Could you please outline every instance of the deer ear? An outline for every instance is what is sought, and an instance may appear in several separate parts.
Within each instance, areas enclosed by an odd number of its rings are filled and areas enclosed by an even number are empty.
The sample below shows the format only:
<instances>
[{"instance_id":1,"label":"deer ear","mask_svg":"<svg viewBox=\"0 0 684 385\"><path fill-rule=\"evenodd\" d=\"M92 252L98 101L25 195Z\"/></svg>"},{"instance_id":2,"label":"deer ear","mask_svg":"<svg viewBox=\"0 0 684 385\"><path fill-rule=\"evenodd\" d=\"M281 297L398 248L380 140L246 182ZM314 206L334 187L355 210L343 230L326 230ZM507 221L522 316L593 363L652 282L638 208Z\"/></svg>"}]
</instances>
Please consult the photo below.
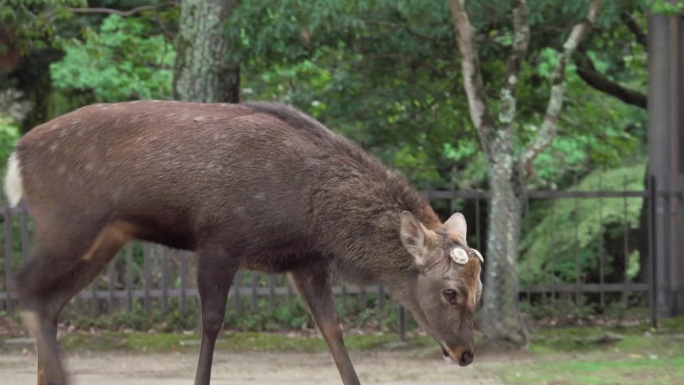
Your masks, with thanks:
<instances>
[{"instance_id":1,"label":"deer ear","mask_svg":"<svg viewBox=\"0 0 684 385\"><path fill-rule=\"evenodd\" d=\"M458 212L452 215L444 224L447 232L455 234L465 243L467 238L467 225L464 215Z\"/></svg>"},{"instance_id":2,"label":"deer ear","mask_svg":"<svg viewBox=\"0 0 684 385\"><path fill-rule=\"evenodd\" d=\"M421 267L425 265L428 252L427 241L429 230L422 225L415 217L413 214L407 211L403 211L401 215L401 224L400 233L402 242L407 251L414 257L416 266Z\"/></svg>"}]
</instances>

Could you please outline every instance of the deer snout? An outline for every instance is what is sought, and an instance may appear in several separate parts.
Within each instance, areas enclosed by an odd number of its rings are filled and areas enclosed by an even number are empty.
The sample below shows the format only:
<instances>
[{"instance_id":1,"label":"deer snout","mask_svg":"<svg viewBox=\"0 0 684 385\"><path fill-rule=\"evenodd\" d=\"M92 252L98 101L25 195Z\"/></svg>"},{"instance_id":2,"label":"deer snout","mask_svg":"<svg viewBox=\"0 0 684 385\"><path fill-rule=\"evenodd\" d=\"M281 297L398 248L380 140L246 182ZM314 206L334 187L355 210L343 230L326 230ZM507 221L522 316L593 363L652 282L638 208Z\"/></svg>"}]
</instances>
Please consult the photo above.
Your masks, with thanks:
<instances>
[{"instance_id":1,"label":"deer snout","mask_svg":"<svg viewBox=\"0 0 684 385\"><path fill-rule=\"evenodd\" d=\"M453 364L457 364L462 367L470 365L474 360L475 353L472 347L461 350L460 349L455 351L449 349L442 345L442 352L444 360Z\"/></svg>"},{"instance_id":2,"label":"deer snout","mask_svg":"<svg viewBox=\"0 0 684 385\"><path fill-rule=\"evenodd\" d=\"M461 355L458 362L459 366L463 367L467 366L473 362L474 358L474 352L471 350L465 350Z\"/></svg>"}]
</instances>

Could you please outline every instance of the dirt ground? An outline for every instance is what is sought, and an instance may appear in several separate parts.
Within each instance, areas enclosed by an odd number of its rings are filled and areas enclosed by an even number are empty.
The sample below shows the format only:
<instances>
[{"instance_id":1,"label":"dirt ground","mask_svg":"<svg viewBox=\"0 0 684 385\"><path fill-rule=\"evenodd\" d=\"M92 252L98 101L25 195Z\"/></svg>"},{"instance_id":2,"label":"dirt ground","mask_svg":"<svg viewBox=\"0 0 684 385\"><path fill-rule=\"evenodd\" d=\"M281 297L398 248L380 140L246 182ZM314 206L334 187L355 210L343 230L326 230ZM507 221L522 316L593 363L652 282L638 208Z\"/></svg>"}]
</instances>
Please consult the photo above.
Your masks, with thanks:
<instances>
[{"instance_id":1,"label":"dirt ground","mask_svg":"<svg viewBox=\"0 0 684 385\"><path fill-rule=\"evenodd\" d=\"M192 353L147 354L139 353L129 354L96 352L90 353L68 354L67 364L74 385L96 384L101 385L187 385L193 382L197 355ZM241 353L216 351L211 384L284 385L288 384L309 385L342 384L340 377L329 354L321 353L308 354L302 353ZM478 357L473 365L463 368L448 364L433 355L405 352L350 352L362 384L402 384L425 385L453 384L468 385L491 385L500 384L491 373L491 368L496 365L496 359L491 357ZM18 353L0 353L0 383L7 385L35 384L35 356Z\"/></svg>"}]
</instances>

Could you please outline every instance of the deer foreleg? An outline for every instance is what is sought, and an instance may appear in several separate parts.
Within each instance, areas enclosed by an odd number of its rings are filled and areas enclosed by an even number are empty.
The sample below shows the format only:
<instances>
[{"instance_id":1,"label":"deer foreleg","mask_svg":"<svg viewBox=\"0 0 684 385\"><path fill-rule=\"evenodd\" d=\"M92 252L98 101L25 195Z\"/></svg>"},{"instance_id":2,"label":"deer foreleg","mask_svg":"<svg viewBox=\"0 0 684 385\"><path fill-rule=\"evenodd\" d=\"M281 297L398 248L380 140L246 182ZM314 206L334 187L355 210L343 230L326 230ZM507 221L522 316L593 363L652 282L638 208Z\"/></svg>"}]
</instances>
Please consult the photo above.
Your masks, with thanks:
<instances>
[{"instance_id":1,"label":"deer foreleg","mask_svg":"<svg viewBox=\"0 0 684 385\"><path fill-rule=\"evenodd\" d=\"M291 277L301 297L308 307L328 346L342 378L344 385L360 385L359 380L348 353L343 338L343 333L333 298L328 269L324 266L317 269L313 268L305 270L292 272Z\"/></svg>"}]
</instances>

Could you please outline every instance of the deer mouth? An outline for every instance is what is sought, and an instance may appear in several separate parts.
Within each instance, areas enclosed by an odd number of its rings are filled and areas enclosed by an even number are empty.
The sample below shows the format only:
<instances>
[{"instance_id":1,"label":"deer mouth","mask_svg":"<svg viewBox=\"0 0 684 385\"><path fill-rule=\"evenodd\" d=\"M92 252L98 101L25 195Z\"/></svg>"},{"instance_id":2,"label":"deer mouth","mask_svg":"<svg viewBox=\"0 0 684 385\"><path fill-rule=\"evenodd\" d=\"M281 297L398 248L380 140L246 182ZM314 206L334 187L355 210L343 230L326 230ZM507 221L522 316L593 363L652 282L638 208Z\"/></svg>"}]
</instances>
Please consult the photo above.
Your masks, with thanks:
<instances>
[{"instance_id":1,"label":"deer mouth","mask_svg":"<svg viewBox=\"0 0 684 385\"><path fill-rule=\"evenodd\" d=\"M451 357L446 349L442 346L441 345L442 352L442 356L445 362L452 364L454 363Z\"/></svg>"},{"instance_id":2,"label":"deer mouth","mask_svg":"<svg viewBox=\"0 0 684 385\"><path fill-rule=\"evenodd\" d=\"M469 365L473 362L474 355L472 351L465 351L456 357L453 356L450 352L444 345L440 344L442 351L442 355L444 360L448 363L453 364L457 364L461 367L465 367Z\"/></svg>"}]
</instances>

